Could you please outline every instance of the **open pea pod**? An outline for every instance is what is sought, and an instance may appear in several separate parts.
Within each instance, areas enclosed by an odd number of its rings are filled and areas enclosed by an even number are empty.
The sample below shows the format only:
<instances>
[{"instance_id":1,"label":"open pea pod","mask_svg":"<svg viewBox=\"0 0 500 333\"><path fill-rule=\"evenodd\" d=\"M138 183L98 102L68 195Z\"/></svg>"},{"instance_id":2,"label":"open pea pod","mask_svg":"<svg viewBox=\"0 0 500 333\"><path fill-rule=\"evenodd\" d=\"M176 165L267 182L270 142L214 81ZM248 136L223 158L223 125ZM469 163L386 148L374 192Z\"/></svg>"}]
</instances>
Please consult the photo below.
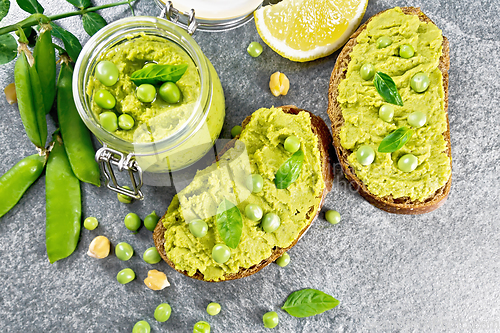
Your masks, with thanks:
<instances>
[{"instance_id":1,"label":"open pea pod","mask_svg":"<svg viewBox=\"0 0 500 333\"><path fill-rule=\"evenodd\" d=\"M55 49L52 42L51 25L44 25L37 39L33 53L35 67L40 79L41 86L45 111L45 115L49 113L54 102L56 91L56 66Z\"/></svg>"},{"instance_id":2,"label":"open pea pod","mask_svg":"<svg viewBox=\"0 0 500 333\"><path fill-rule=\"evenodd\" d=\"M0 218L15 206L29 187L39 178L43 171L46 161L46 157L36 154L27 157L23 159L16 164L3 175L0 178Z\"/></svg>"},{"instance_id":3,"label":"open pea pod","mask_svg":"<svg viewBox=\"0 0 500 333\"><path fill-rule=\"evenodd\" d=\"M50 263L67 257L73 253L76 248L79 239L81 226L81 200L80 183L74 174L69 163L61 138L57 137L47 163L46 176L46 245L47 253Z\"/></svg>"}]
</instances>

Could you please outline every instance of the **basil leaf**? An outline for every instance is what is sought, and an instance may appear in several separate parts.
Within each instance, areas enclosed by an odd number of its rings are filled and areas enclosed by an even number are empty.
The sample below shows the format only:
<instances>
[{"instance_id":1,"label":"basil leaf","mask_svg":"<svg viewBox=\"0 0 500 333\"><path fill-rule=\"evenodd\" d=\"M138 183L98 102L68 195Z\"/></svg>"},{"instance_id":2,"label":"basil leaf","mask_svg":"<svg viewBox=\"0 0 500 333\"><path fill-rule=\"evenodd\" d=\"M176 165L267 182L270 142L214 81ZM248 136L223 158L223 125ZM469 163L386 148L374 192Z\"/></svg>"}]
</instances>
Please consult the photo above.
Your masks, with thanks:
<instances>
[{"instance_id":1,"label":"basil leaf","mask_svg":"<svg viewBox=\"0 0 500 333\"><path fill-rule=\"evenodd\" d=\"M90 36L92 36L98 31L102 28L107 25L107 23L103 17L97 13L93 12L89 12L82 15L82 21L84 29Z\"/></svg>"},{"instance_id":2,"label":"basil leaf","mask_svg":"<svg viewBox=\"0 0 500 333\"><path fill-rule=\"evenodd\" d=\"M90 0L65 0L74 6L80 9L84 9L91 6Z\"/></svg>"},{"instance_id":3,"label":"basil leaf","mask_svg":"<svg viewBox=\"0 0 500 333\"><path fill-rule=\"evenodd\" d=\"M385 137L380 144L378 148L378 152L385 153L390 153L394 152L398 150L406 144L410 139L414 132L410 129L406 127L400 127Z\"/></svg>"},{"instance_id":4,"label":"basil leaf","mask_svg":"<svg viewBox=\"0 0 500 333\"><path fill-rule=\"evenodd\" d=\"M18 45L15 38L10 34L3 34L5 35L0 35L0 65L2 65L8 63L16 58L17 54L17 49Z\"/></svg>"},{"instance_id":5,"label":"basil leaf","mask_svg":"<svg viewBox=\"0 0 500 333\"><path fill-rule=\"evenodd\" d=\"M0 0L0 21L7 15L10 8L10 0Z\"/></svg>"},{"instance_id":6,"label":"basil leaf","mask_svg":"<svg viewBox=\"0 0 500 333\"><path fill-rule=\"evenodd\" d=\"M314 289L304 289L291 293L282 308L292 316L300 318L312 316L322 313L335 307L340 303L337 299L321 291Z\"/></svg>"},{"instance_id":7,"label":"basil leaf","mask_svg":"<svg viewBox=\"0 0 500 333\"><path fill-rule=\"evenodd\" d=\"M40 13L40 14L44 12L44 8L39 4L37 0L16 0L16 1L20 8L27 12L31 14Z\"/></svg>"},{"instance_id":8,"label":"basil leaf","mask_svg":"<svg viewBox=\"0 0 500 333\"><path fill-rule=\"evenodd\" d=\"M172 82L177 82L187 70L188 66L184 64L180 65L160 65L157 64L141 69L132 73L131 80L138 86L145 83L153 84L157 84L169 81Z\"/></svg>"},{"instance_id":9,"label":"basil leaf","mask_svg":"<svg viewBox=\"0 0 500 333\"><path fill-rule=\"evenodd\" d=\"M390 76L384 73L380 72L376 72L374 78L374 84L378 92L385 101L392 104L403 106L403 102L401 97L393 80Z\"/></svg>"},{"instance_id":10,"label":"basil leaf","mask_svg":"<svg viewBox=\"0 0 500 333\"><path fill-rule=\"evenodd\" d=\"M282 164L276 173L275 178L275 184L278 189L285 189L289 186L299 178L304 158L304 154L301 149L292 155L286 162Z\"/></svg>"},{"instance_id":11,"label":"basil leaf","mask_svg":"<svg viewBox=\"0 0 500 333\"><path fill-rule=\"evenodd\" d=\"M241 213L237 207L233 203L226 199L224 199L219 206L217 210L216 222L219 233L223 240L225 244L231 248L235 249L238 245L241 237L243 224L242 221L242 217Z\"/></svg>"},{"instance_id":12,"label":"basil leaf","mask_svg":"<svg viewBox=\"0 0 500 333\"><path fill-rule=\"evenodd\" d=\"M82 47L79 41L73 34L57 25L51 21L51 25L53 29L52 32L53 36L59 39L63 42L65 48L68 54L75 63L78 57L78 56L82 49Z\"/></svg>"}]
</instances>

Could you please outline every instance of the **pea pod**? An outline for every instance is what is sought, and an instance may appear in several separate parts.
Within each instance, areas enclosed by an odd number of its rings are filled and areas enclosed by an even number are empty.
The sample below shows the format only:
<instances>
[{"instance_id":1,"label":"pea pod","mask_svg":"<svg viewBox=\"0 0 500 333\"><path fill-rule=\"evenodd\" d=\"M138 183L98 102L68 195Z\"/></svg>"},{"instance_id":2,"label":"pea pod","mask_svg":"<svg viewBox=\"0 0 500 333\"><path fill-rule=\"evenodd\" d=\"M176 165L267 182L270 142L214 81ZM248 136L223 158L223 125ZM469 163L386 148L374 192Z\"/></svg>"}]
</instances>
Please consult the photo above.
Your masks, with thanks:
<instances>
[{"instance_id":1,"label":"pea pod","mask_svg":"<svg viewBox=\"0 0 500 333\"><path fill-rule=\"evenodd\" d=\"M27 157L21 160L3 175L0 178L0 217L6 214L10 209L14 207L26 191L39 177L43 171L46 162L46 158L36 154Z\"/></svg>"},{"instance_id":2,"label":"pea pod","mask_svg":"<svg viewBox=\"0 0 500 333\"><path fill-rule=\"evenodd\" d=\"M30 80L32 91L33 104L35 109L35 113L37 120L38 129L40 134L41 144L41 148L45 147L47 136L47 127L45 110L43 93L39 76L34 65L29 67Z\"/></svg>"},{"instance_id":3,"label":"pea pod","mask_svg":"<svg viewBox=\"0 0 500 333\"><path fill-rule=\"evenodd\" d=\"M57 111L60 128L66 152L74 173L79 180L98 186L100 186L100 171L99 166L95 160L95 151L93 147L89 130L84 124L79 115L74 102L72 92L72 81L73 71L70 65L63 61L60 70L57 87Z\"/></svg>"},{"instance_id":4,"label":"pea pod","mask_svg":"<svg viewBox=\"0 0 500 333\"><path fill-rule=\"evenodd\" d=\"M46 176L46 243L47 253L50 263L68 257L75 249L79 239L81 224L81 202L80 183L73 173L60 137L57 137L47 163Z\"/></svg>"},{"instance_id":5,"label":"pea pod","mask_svg":"<svg viewBox=\"0 0 500 333\"><path fill-rule=\"evenodd\" d=\"M54 102L56 90L55 88L56 84L56 63L54 46L52 42L52 37L50 25L47 25L42 28L43 29L37 39L33 53L35 63L35 67L40 79L43 96L43 100L45 109L45 114L49 113Z\"/></svg>"}]
</instances>

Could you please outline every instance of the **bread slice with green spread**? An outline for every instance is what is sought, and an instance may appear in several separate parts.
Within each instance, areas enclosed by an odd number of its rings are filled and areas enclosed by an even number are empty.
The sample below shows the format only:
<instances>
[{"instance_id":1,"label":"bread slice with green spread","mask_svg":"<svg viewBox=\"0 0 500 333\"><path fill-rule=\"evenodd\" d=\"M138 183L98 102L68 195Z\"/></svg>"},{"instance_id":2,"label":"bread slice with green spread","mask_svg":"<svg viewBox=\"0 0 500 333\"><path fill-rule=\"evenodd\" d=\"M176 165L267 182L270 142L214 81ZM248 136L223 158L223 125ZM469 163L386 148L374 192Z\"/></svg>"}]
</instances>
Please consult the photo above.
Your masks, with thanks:
<instances>
[{"instance_id":1,"label":"bread slice with green spread","mask_svg":"<svg viewBox=\"0 0 500 333\"><path fill-rule=\"evenodd\" d=\"M212 282L237 279L252 275L274 261L293 246L306 231L320 211L327 193L331 190L333 178L329 152L333 151L331 134L328 127L320 117L294 106L284 106L279 108L259 109L243 121L241 134L227 144L218 155L216 163L204 170L199 171L191 183L174 197L167 211L157 224L153 234L153 239L160 255L171 267L192 278ZM225 263L218 263L211 257L214 245L228 243L226 238L221 237L220 205L225 200L232 202L241 214L241 235L237 243L230 247L231 256ZM284 141L291 136L299 138L303 161L295 180L289 180L288 186L277 185L278 173L282 166L296 154L284 149ZM247 217L245 209L249 203L261 207L264 216L270 212L280 217L280 226L274 232L265 232L261 220L255 221ZM202 237L197 238L189 231L189 222L200 218L208 225L208 232ZM248 189L249 174L262 176L263 182L262 190L255 193Z\"/></svg>"},{"instance_id":2,"label":"bread slice with green spread","mask_svg":"<svg viewBox=\"0 0 500 333\"><path fill-rule=\"evenodd\" d=\"M451 150L448 114L448 90L449 42L435 25L419 8L407 7L398 7L380 13L371 18L353 34L339 55L330 79L328 113L332 123L334 147L345 176L359 193L373 205L388 212L402 214L419 214L429 212L439 207L445 202L451 188ZM379 114L381 106L389 103L376 88L373 80L363 80L360 70L365 63L373 63L376 72L382 72L393 78L404 105L391 105L395 113L390 121L384 121ZM402 126L414 133L405 144L394 152L382 153L378 151L382 140ZM412 89L410 82L415 74L424 72L431 80L426 91L418 93ZM362 145L371 146L376 156L371 164L363 165L355 155ZM404 172L398 161L407 154L415 156L418 161L415 170ZM412 127L409 115L416 111L426 114L426 123L422 126ZM414 50L414 56L401 56L400 51L402 45L411 45ZM382 36L390 37L391 45L381 47L376 41Z\"/></svg>"}]
</instances>

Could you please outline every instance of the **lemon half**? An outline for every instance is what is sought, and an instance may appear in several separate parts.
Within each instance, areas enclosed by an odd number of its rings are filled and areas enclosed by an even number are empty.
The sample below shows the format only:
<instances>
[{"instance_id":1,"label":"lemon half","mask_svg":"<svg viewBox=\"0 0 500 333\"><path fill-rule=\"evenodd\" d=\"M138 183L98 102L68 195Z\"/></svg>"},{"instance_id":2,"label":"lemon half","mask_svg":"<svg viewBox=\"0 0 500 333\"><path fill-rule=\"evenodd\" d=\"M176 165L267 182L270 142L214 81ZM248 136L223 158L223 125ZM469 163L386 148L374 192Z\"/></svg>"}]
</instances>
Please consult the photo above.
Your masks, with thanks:
<instances>
[{"instance_id":1,"label":"lemon half","mask_svg":"<svg viewBox=\"0 0 500 333\"><path fill-rule=\"evenodd\" d=\"M331 54L342 46L359 25L365 12L368 0L283 0L275 5L265 6L254 12L255 23L259 34L266 44L282 56L291 60L302 62L317 59Z\"/></svg>"}]
</instances>

